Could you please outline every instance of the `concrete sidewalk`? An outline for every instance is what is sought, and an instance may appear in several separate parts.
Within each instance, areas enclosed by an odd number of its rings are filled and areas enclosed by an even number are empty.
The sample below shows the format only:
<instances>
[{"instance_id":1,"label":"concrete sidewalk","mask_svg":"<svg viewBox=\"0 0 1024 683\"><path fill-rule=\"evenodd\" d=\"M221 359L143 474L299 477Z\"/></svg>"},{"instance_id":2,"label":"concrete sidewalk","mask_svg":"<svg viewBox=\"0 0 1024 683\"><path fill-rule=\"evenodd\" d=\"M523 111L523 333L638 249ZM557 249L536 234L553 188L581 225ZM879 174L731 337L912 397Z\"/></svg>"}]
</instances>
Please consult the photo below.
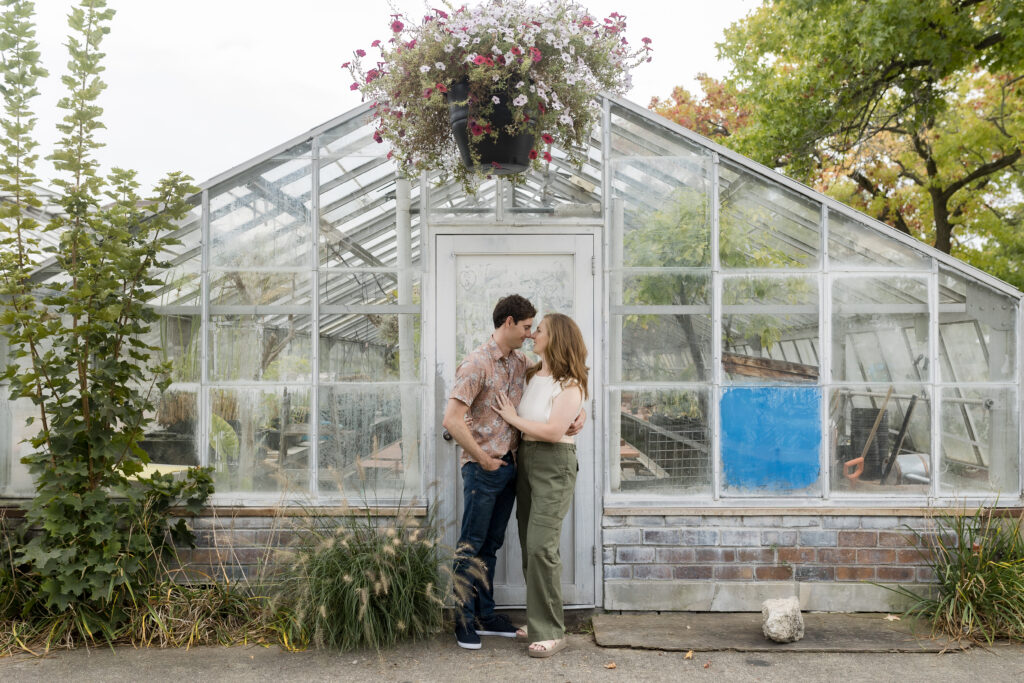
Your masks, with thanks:
<instances>
[{"instance_id":1,"label":"concrete sidewalk","mask_svg":"<svg viewBox=\"0 0 1024 683\"><path fill-rule=\"evenodd\" d=\"M688 679L779 682L808 681L892 681L900 683L950 681L1024 681L1024 646L1002 645L989 649L978 647L944 654L920 653L695 652L689 660L685 652L599 647L591 634L573 634L568 649L548 660L528 658L523 644L505 638L485 638L482 651L460 650L448 635L382 652L341 653L317 651L286 653L275 647L206 647L189 650L166 650L121 648L60 652L41 658L0 659L0 681L98 682L129 681L273 681L279 683L294 681L474 681L560 681L671 681Z\"/></svg>"}]
</instances>

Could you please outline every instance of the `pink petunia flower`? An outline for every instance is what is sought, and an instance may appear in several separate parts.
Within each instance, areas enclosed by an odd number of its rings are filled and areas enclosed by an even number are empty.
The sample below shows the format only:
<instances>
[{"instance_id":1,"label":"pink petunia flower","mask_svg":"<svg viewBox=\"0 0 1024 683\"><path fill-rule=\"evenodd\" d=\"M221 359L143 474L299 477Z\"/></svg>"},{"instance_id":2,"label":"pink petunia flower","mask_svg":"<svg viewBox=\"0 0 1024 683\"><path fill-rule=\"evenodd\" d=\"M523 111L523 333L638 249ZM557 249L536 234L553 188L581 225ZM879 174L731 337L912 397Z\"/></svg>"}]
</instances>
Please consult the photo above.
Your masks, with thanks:
<instances>
[{"instance_id":1,"label":"pink petunia flower","mask_svg":"<svg viewBox=\"0 0 1024 683\"><path fill-rule=\"evenodd\" d=\"M542 54L540 50L535 47L530 47L531 58L533 62L540 62L542 58Z\"/></svg>"},{"instance_id":2,"label":"pink petunia flower","mask_svg":"<svg viewBox=\"0 0 1024 683\"><path fill-rule=\"evenodd\" d=\"M355 54L359 57L363 57L367 55L365 51L361 49L357 49Z\"/></svg>"},{"instance_id":3,"label":"pink petunia flower","mask_svg":"<svg viewBox=\"0 0 1024 683\"><path fill-rule=\"evenodd\" d=\"M542 140L547 144L552 144L554 141L554 137L547 133L543 133L542 136Z\"/></svg>"},{"instance_id":4,"label":"pink petunia flower","mask_svg":"<svg viewBox=\"0 0 1024 683\"><path fill-rule=\"evenodd\" d=\"M482 65L486 63L487 59L485 56L481 55L477 55L474 59L474 63L478 65Z\"/></svg>"},{"instance_id":5,"label":"pink petunia flower","mask_svg":"<svg viewBox=\"0 0 1024 683\"><path fill-rule=\"evenodd\" d=\"M382 143L383 139L379 131L374 131L373 135L373 139L378 143Z\"/></svg>"},{"instance_id":6,"label":"pink petunia flower","mask_svg":"<svg viewBox=\"0 0 1024 683\"><path fill-rule=\"evenodd\" d=\"M381 45L381 41L378 39L379 40L375 40L371 43L371 47L378 47Z\"/></svg>"},{"instance_id":7,"label":"pink petunia flower","mask_svg":"<svg viewBox=\"0 0 1024 683\"><path fill-rule=\"evenodd\" d=\"M359 84L357 83L352 83L350 87L350 90L354 91L359 89Z\"/></svg>"},{"instance_id":8,"label":"pink petunia flower","mask_svg":"<svg viewBox=\"0 0 1024 683\"><path fill-rule=\"evenodd\" d=\"M445 85L441 83L437 83L435 86L436 90L443 93L447 93L448 89Z\"/></svg>"},{"instance_id":9,"label":"pink petunia flower","mask_svg":"<svg viewBox=\"0 0 1024 683\"><path fill-rule=\"evenodd\" d=\"M429 98L432 94L434 89L428 88L423 91L423 97L425 98Z\"/></svg>"},{"instance_id":10,"label":"pink petunia flower","mask_svg":"<svg viewBox=\"0 0 1024 683\"><path fill-rule=\"evenodd\" d=\"M550 152L546 151L543 156L544 160L548 162L552 162L552 156Z\"/></svg>"},{"instance_id":11,"label":"pink petunia flower","mask_svg":"<svg viewBox=\"0 0 1024 683\"><path fill-rule=\"evenodd\" d=\"M404 25L400 20L396 19L391 23L391 28L394 33L398 33L402 31L404 27Z\"/></svg>"},{"instance_id":12,"label":"pink petunia flower","mask_svg":"<svg viewBox=\"0 0 1024 683\"><path fill-rule=\"evenodd\" d=\"M538 157L538 153L536 149L532 149L529 153L529 159L534 160Z\"/></svg>"}]
</instances>

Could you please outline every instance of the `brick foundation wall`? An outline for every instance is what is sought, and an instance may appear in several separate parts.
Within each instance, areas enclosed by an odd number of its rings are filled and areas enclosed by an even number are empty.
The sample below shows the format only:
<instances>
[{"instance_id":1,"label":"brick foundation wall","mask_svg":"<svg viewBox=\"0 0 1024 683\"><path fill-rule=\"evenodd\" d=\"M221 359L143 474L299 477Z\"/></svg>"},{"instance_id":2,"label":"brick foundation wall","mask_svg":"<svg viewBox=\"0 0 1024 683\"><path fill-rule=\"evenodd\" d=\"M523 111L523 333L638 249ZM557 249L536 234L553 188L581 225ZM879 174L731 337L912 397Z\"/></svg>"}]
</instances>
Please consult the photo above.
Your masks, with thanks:
<instances>
[{"instance_id":1,"label":"brick foundation wall","mask_svg":"<svg viewBox=\"0 0 1024 683\"><path fill-rule=\"evenodd\" d=\"M896 583L908 584L933 582L934 576L915 546L913 529L919 531L926 543L936 536L930 519L922 517L839 515L758 515L626 516L603 516L603 557L605 581L694 581L771 583L776 582Z\"/></svg>"}]
</instances>

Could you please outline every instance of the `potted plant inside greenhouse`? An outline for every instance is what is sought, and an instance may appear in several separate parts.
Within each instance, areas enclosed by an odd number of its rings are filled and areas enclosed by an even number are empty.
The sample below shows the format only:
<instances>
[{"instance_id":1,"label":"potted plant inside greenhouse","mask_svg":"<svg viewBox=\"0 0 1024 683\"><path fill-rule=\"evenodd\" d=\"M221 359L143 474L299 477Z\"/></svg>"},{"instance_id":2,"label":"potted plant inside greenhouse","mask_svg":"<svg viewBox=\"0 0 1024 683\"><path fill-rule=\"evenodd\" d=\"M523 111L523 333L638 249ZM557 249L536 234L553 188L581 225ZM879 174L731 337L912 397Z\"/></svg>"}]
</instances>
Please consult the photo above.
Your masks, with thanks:
<instances>
[{"instance_id":1,"label":"potted plant inside greenhouse","mask_svg":"<svg viewBox=\"0 0 1024 683\"><path fill-rule=\"evenodd\" d=\"M650 58L650 40L644 37L639 48L631 47L625 37L626 18L616 12L602 20L569 0L550 0L538 6L519 0L456 8L445 1L446 11L437 8L418 23L403 14L391 14L389 40L374 40L370 47L380 52L372 66L365 50L357 49L353 60L345 64L355 80L351 87L373 103L375 124L374 140L389 143L402 173L410 178L429 171L439 172L442 180L453 177L471 192L473 177L516 174L551 161L553 144L566 151L569 162L582 164L583 148L600 114L599 93L624 94L631 85L630 69Z\"/></svg>"}]
</instances>

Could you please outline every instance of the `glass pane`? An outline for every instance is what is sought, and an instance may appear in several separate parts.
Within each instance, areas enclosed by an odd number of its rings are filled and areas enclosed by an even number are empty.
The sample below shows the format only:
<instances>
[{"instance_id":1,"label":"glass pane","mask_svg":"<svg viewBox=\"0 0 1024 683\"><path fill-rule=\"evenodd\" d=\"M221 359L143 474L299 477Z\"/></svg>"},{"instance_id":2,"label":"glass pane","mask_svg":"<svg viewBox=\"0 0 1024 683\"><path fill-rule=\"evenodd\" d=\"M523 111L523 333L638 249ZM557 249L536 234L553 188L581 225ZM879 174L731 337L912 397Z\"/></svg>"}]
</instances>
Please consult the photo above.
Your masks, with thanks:
<instances>
[{"instance_id":1,"label":"glass pane","mask_svg":"<svg viewBox=\"0 0 1024 683\"><path fill-rule=\"evenodd\" d=\"M663 273L653 269L640 273L628 272L622 273L622 305L707 305L710 314L710 271L702 271L682 274L678 273Z\"/></svg>"},{"instance_id":2,"label":"glass pane","mask_svg":"<svg viewBox=\"0 0 1024 683\"><path fill-rule=\"evenodd\" d=\"M831 265L842 267L882 267L896 269L931 269L931 259L922 252L902 243L885 233L875 224L869 225L862 223L834 210L829 210L829 257Z\"/></svg>"},{"instance_id":3,"label":"glass pane","mask_svg":"<svg viewBox=\"0 0 1024 683\"><path fill-rule=\"evenodd\" d=\"M1016 389L1009 387L971 388L944 388L942 395L942 465L940 481L944 493L956 496L983 493L995 493L1007 497L1015 497L1019 486L1019 427L1020 411Z\"/></svg>"},{"instance_id":4,"label":"glass pane","mask_svg":"<svg viewBox=\"0 0 1024 683\"><path fill-rule=\"evenodd\" d=\"M651 157L616 161L613 166L613 190L625 203L621 238L623 265L631 267L641 266L686 267L710 265L710 215L709 194L710 160L706 155L696 154L680 157Z\"/></svg>"},{"instance_id":5,"label":"glass pane","mask_svg":"<svg viewBox=\"0 0 1024 683\"><path fill-rule=\"evenodd\" d=\"M841 387L832 389L829 406L831 479L833 491L838 493L916 495L928 494L931 477L931 409L928 391L922 385L874 385L858 387Z\"/></svg>"},{"instance_id":6,"label":"glass pane","mask_svg":"<svg viewBox=\"0 0 1024 683\"><path fill-rule=\"evenodd\" d=\"M368 388L323 385L320 389L319 488L323 495L337 494L371 503L375 497L399 497L406 501L419 494L419 419L421 398L419 387L403 386L383 386Z\"/></svg>"},{"instance_id":7,"label":"glass pane","mask_svg":"<svg viewBox=\"0 0 1024 683\"><path fill-rule=\"evenodd\" d=\"M345 314L320 317L320 380L344 382L415 380L419 375L421 326L420 316L412 314ZM409 365L403 369L402 359L407 359ZM403 342L407 349L403 354Z\"/></svg>"},{"instance_id":8,"label":"glass pane","mask_svg":"<svg viewBox=\"0 0 1024 683\"><path fill-rule=\"evenodd\" d=\"M181 221L177 237L181 244L170 246L162 258L170 265L154 275L162 284L147 288L155 291L155 297L149 302L155 306L201 306L201 206L195 206Z\"/></svg>"},{"instance_id":9,"label":"glass pane","mask_svg":"<svg viewBox=\"0 0 1024 683\"><path fill-rule=\"evenodd\" d=\"M140 445L147 453L152 463L193 466L199 465L199 449L197 443L197 434L199 426L197 402L197 389L172 385L155 400L157 408L150 428L146 430L144 438Z\"/></svg>"},{"instance_id":10,"label":"glass pane","mask_svg":"<svg viewBox=\"0 0 1024 683\"><path fill-rule=\"evenodd\" d=\"M612 376L612 382L673 381L707 381L711 379L709 363L711 356L711 319L709 315L641 315L613 316L612 325L621 325L621 377Z\"/></svg>"},{"instance_id":11,"label":"glass pane","mask_svg":"<svg viewBox=\"0 0 1024 683\"><path fill-rule=\"evenodd\" d=\"M816 382L819 374L815 354L806 354L806 347L815 348L818 342L818 284L815 278L795 276L727 276L723 281L722 336L722 363L727 379L738 382ZM805 355L799 352L798 341L805 347Z\"/></svg>"},{"instance_id":12,"label":"glass pane","mask_svg":"<svg viewBox=\"0 0 1024 683\"><path fill-rule=\"evenodd\" d=\"M734 387L724 389L720 403L722 482L724 494L737 496L760 495L800 496L813 495L820 491L821 388L767 387Z\"/></svg>"},{"instance_id":13,"label":"glass pane","mask_svg":"<svg viewBox=\"0 0 1024 683\"><path fill-rule=\"evenodd\" d=\"M942 382L968 382L1011 381L1017 377L1016 359L1018 304L1017 300L952 271L941 269L939 281L940 289L940 359L942 363Z\"/></svg>"},{"instance_id":14,"label":"glass pane","mask_svg":"<svg viewBox=\"0 0 1024 683\"><path fill-rule=\"evenodd\" d=\"M169 361L171 365L171 373L170 377L172 382L199 382L201 377L200 355L201 351L201 316L198 311L191 315L178 314L161 316L159 324L154 327L153 333L148 341L159 349L154 359L159 362Z\"/></svg>"},{"instance_id":15,"label":"glass pane","mask_svg":"<svg viewBox=\"0 0 1024 683\"><path fill-rule=\"evenodd\" d=\"M611 449L613 479L612 491L699 494L711 493L712 469L710 450L710 430L708 420L708 392L704 390L649 390L645 391L611 391L608 403L620 406L618 446Z\"/></svg>"},{"instance_id":16,"label":"glass pane","mask_svg":"<svg viewBox=\"0 0 1024 683\"><path fill-rule=\"evenodd\" d=\"M28 398L12 402L9 398L9 389L6 384L0 383L0 497L23 498L32 497L34 493L34 484L27 466L20 460L34 451L26 440L39 433L39 410ZM31 417L35 418L36 423L28 426L25 422Z\"/></svg>"},{"instance_id":17,"label":"glass pane","mask_svg":"<svg viewBox=\"0 0 1024 683\"><path fill-rule=\"evenodd\" d=\"M616 159L622 157L670 157L706 154L708 153L682 135L648 118L651 114L641 115L614 104L611 108L612 157Z\"/></svg>"},{"instance_id":18,"label":"glass pane","mask_svg":"<svg viewBox=\"0 0 1024 683\"><path fill-rule=\"evenodd\" d=\"M244 306L259 305L299 305L308 304L311 300L311 274L307 272L276 272L260 271L256 272L233 271L231 272L210 272L210 305L240 305Z\"/></svg>"},{"instance_id":19,"label":"glass pane","mask_svg":"<svg viewBox=\"0 0 1024 683\"><path fill-rule=\"evenodd\" d=\"M341 305L352 306L388 304L419 305L421 301L420 276L418 271L409 272L409 285L411 294L406 301L400 301L398 272L332 271L320 270L320 300L322 305Z\"/></svg>"},{"instance_id":20,"label":"glass pane","mask_svg":"<svg viewBox=\"0 0 1024 683\"><path fill-rule=\"evenodd\" d=\"M310 213L312 160L309 155L309 142L299 148L242 174L210 191L210 257L212 266L243 269L254 267L296 267L309 265L312 222Z\"/></svg>"},{"instance_id":21,"label":"glass pane","mask_svg":"<svg viewBox=\"0 0 1024 683\"><path fill-rule=\"evenodd\" d=\"M529 299L536 309L535 325L549 312L559 312L573 317L575 310L573 298L575 257L571 254L504 254L498 259L490 255L457 254L456 259L456 305L455 310L456 340L456 363L460 362L468 353L486 340L494 329L492 315L495 304L502 297L512 293L517 293ZM532 344L528 342L522 350L532 359Z\"/></svg>"},{"instance_id":22,"label":"glass pane","mask_svg":"<svg viewBox=\"0 0 1024 683\"><path fill-rule=\"evenodd\" d=\"M210 377L214 380L245 380L288 381L307 380L311 379L310 316L290 315L211 315L210 320Z\"/></svg>"},{"instance_id":23,"label":"glass pane","mask_svg":"<svg viewBox=\"0 0 1024 683\"><path fill-rule=\"evenodd\" d=\"M820 263L820 205L777 183L772 182L728 162L720 163L720 258L723 266L741 268L816 268Z\"/></svg>"},{"instance_id":24,"label":"glass pane","mask_svg":"<svg viewBox=\"0 0 1024 683\"><path fill-rule=\"evenodd\" d=\"M308 387L247 388L214 388L210 390L210 464L215 468L215 483L218 493L245 492L309 493L308 466L310 436L309 415L310 391Z\"/></svg>"},{"instance_id":25,"label":"glass pane","mask_svg":"<svg viewBox=\"0 0 1024 683\"><path fill-rule=\"evenodd\" d=\"M881 276L877 277L845 277L834 280L832 295L833 317L833 376L834 380L865 381L929 381L928 346L928 292L926 278Z\"/></svg>"}]
</instances>

